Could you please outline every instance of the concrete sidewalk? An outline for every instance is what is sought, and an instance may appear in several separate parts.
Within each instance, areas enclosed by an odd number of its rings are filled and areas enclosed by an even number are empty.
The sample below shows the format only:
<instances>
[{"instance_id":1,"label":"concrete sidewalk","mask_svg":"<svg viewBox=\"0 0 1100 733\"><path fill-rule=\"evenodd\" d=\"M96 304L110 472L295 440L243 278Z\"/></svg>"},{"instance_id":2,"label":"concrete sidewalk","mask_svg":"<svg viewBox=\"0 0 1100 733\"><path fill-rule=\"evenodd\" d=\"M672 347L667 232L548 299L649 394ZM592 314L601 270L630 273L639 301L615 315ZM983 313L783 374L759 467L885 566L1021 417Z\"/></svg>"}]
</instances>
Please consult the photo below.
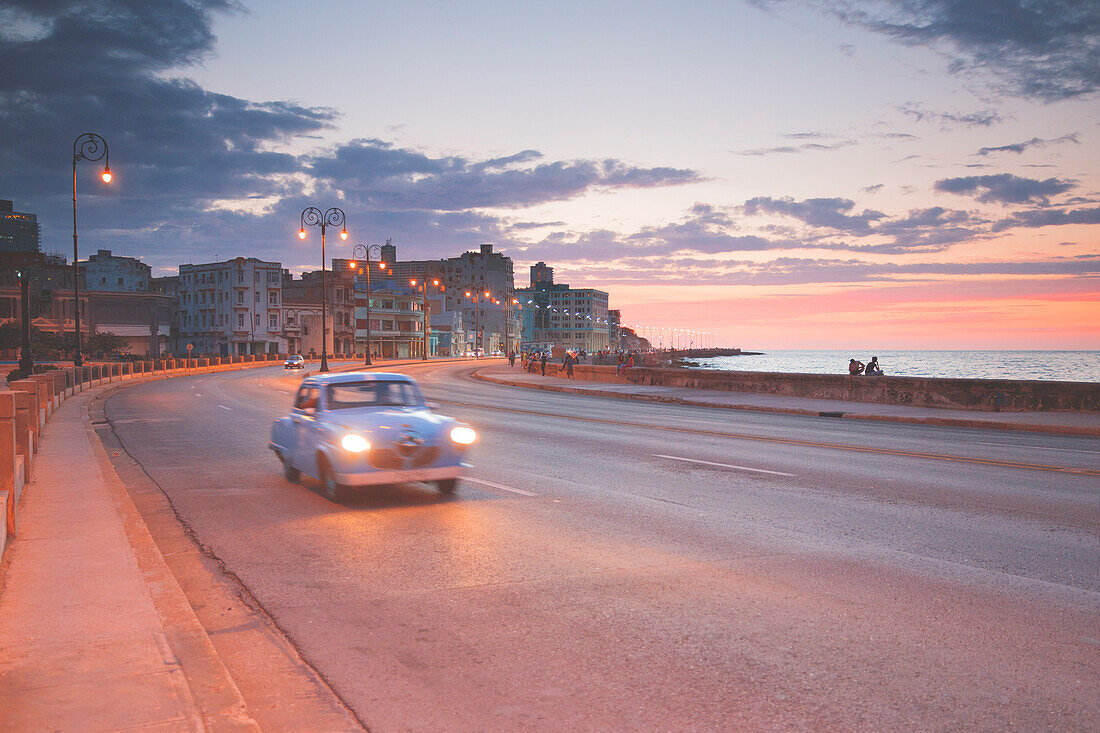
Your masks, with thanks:
<instances>
[{"instance_id":1,"label":"concrete sidewalk","mask_svg":"<svg viewBox=\"0 0 1100 733\"><path fill-rule=\"evenodd\" d=\"M132 383L109 383L69 396L56 410L41 432L34 482L26 486L20 506L20 529L0 563L0 731L238 731L363 730L358 721L236 581L217 570L180 523L164 495L116 443L95 433L106 428L102 399ZM130 465L125 486L118 476L117 465Z\"/></svg>"},{"instance_id":2,"label":"concrete sidewalk","mask_svg":"<svg viewBox=\"0 0 1100 733\"><path fill-rule=\"evenodd\" d=\"M25 491L21 532L5 558L0 588L0 730L258 730L230 676L222 666L207 637L85 419L81 419L95 390L67 399L42 435L35 483Z\"/></svg>"},{"instance_id":3,"label":"concrete sidewalk","mask_svg":"<svg viewBox=\"0 0 1100 733\"><path fill-rule=\"evenodd\" d=\"M625 399L632 399L665 403L838 418L889 421L945 426L1029 431L1091 436L1100 436L1100 413L1042 412L990 412L916 407L862 402L791 397L777 395L592 381L526 373L517 360L515 368L505 365L485 367L476 371L474 376L483 380L528 388Z\"/></svg>"}]
</instances>

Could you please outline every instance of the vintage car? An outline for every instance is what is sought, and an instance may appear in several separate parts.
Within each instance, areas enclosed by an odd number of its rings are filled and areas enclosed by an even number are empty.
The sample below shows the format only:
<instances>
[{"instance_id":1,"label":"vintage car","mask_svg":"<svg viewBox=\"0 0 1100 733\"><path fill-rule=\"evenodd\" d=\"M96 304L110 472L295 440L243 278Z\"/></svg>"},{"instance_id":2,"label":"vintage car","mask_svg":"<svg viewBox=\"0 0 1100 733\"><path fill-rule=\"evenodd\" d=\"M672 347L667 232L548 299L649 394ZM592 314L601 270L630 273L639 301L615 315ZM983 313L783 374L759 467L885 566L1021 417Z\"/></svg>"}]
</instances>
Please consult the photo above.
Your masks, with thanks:
<instances>
[{"instance_id":1,"label":"vintage car","mask_svg":"<svg viewBox=\"0 0 1100 733\"><path fill-rule=\"evenodd\" d=\"M458 479L470 465L463 460L467 450L477 438L474 428L437 413L426 405L416 381L399 373L349 372L308 376L301 384L289 414L277 420L272 427L270 447L283 464L286 478L296 482L302 472L319 480L327 497L339 502L351 488L406 482L434 482L442 494L454 493Z\"/></svg>"},{"instance_id":2,"label":"vintage car","mask_svg":"<svg viewBox=\"0 0 1100 733\"><path fill-rule=\"evenodd\" d=\"M284 364L284 369L291 369L295 368L300 369L304 367L305 363L303 356L299 355L289 355Z\"/></svg>"}]
</instances>

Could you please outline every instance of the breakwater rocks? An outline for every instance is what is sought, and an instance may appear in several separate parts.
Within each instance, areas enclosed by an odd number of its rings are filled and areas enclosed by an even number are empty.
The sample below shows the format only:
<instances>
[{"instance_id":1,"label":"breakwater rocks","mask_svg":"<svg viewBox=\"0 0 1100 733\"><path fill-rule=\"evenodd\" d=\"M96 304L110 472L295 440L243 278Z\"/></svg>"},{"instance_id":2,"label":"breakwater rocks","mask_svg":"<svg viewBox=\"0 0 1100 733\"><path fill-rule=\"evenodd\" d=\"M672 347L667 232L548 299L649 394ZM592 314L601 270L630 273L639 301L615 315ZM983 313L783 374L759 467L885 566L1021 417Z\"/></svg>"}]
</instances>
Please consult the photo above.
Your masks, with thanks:
<instances>
[{"instance_id":1,"label":"breakwater rocks","mask_svg":"<svg viewBox=\"0 0 1100 733\"><path fill-rule=\"evenodd\" d=\"M751 356L762 355L762 352L757 352L743 351L739 348L708 348L704 349L684 349L667 352L662 352L673 359L684 359L705 358L725 356Z\"/></svg>"}]
</instances>

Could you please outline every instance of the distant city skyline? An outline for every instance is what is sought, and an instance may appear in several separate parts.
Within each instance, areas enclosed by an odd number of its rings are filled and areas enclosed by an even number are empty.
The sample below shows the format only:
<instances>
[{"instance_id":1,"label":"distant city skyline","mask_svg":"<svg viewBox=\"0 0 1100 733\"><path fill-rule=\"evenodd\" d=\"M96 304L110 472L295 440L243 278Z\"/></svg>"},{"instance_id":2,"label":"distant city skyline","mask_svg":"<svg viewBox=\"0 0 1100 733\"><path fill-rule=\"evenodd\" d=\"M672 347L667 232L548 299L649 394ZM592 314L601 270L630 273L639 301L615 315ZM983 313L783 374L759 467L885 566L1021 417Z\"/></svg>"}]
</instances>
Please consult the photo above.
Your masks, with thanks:
<instances>
[{"instance_id":1,"label":"distant city skyline","mask_svg":"<svg viewBox=\"0 0 1100 733\"><path fill-rule=\"evenodd\" d=\"M349 241L329 244L329 258L348 257L354 244L394 240L407 260L451 257L489 242L514 261L520 287L531 264L544 260L562 282L608 291L625 324L713 331L719 344L747 348L1100 348L1100 128L1097 116L1099 5L1064 0L991 4L925 0L750 0L735 2L400 3L317 0L307 12L287 0L151 0L145 3L0 1L0 197L39 217L43 251L71 254L70 147L75 136L90 129L108 139L115 180L105 187L90 169L80 172L81 260L101 249L142 259L163 276L182 263L246 256L281 262L296 273L320 267L319 238L297 240L298 216L305 205L340 206L347 212Z\"/></svg>"}]
</instances>

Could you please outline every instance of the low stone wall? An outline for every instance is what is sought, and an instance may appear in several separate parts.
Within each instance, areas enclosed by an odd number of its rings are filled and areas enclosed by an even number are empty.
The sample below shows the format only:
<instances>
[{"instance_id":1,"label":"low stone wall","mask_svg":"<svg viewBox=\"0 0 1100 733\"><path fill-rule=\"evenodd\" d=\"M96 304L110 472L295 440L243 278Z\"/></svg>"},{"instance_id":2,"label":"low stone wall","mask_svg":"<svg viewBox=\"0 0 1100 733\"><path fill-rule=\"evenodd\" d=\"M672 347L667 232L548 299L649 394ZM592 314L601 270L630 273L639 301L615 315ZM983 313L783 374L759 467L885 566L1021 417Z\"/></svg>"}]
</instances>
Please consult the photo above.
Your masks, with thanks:
<instances>
[{"instance_id":1,"label":"low stone wall","mask_svg":"<svg viewBox=\"0 0 1100 733\"><path fill-rule=\"evenodd\" d=\"M996 380L883 376L877 377L807 374L788 374L660 368L635 368L624 370L622 377L616 374L616 366L576 365L575 372L577 379L586 380L780 395L784 396L983 411L1051 411L1100 412L1100 383L1061 382L1030 380ZM548 374L558 372L557 365L548 365Z\"/></svg>"}]
</instances>

